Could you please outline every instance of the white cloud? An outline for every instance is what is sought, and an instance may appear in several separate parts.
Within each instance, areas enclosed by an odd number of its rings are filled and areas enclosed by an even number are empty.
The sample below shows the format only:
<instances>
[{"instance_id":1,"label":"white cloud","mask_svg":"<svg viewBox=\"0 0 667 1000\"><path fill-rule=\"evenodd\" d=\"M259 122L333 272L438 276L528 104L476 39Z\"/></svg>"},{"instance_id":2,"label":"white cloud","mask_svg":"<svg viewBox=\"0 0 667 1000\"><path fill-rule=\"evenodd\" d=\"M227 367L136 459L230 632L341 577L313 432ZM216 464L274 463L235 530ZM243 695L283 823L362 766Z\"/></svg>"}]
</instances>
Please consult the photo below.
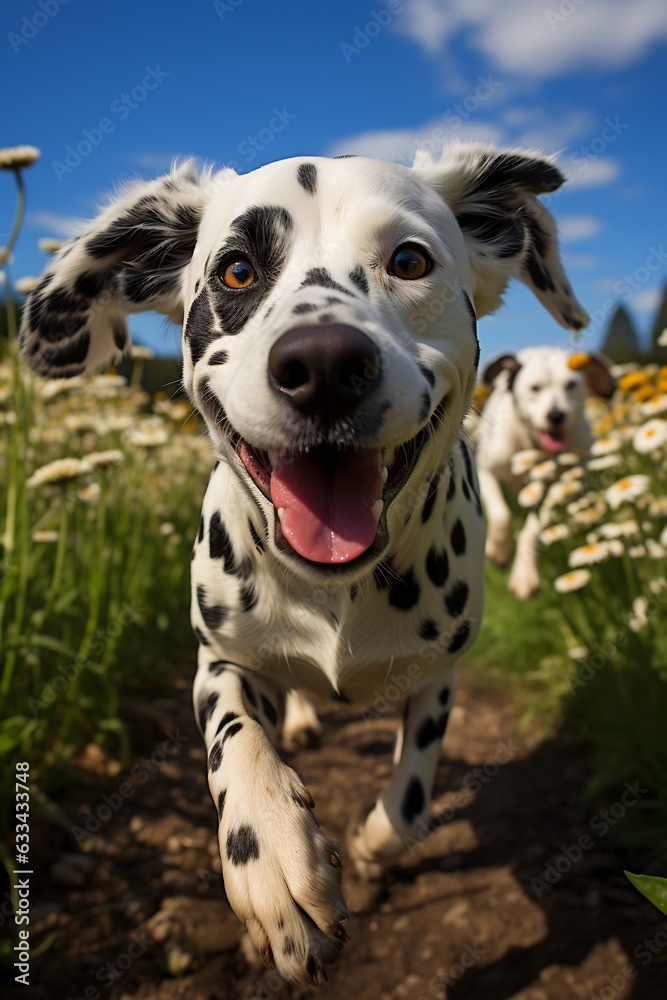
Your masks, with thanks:
<instances>
[{"instance_id":1,"label":"white cloud","mask_svg":"<svg viewBox=\"0 0 667 1000\"><path fill-rule=\"evenodd\" d=\"M531 0L506 0L501 4L494 0L421 0L407 7L405 15L395 22L396 30L402 31L417 42L429 56L440 55L454 37L465 33L467 42L491 60L493 66L509 74L538 78L549 78L575 69L596 67L617 68L629 65L642 56L651 44L667 36L667 5L650 0L584 0L567 15L560 14L561 3L557 0L548 8Z\"/></svg>"},{"instance_id":2,"label":"white cloud","mask_svg":"<svg viewBox=\"0 0 667 1000\"><path fill-rule=\"evenodd\" d=\"M417 149L425 149L431 152L440 152L445 143L453 140L498 143L503 141L502 129L487 123L464 123L455 129L441 118L416 129L403 129L376 131L371 131L336 141L326 153L330 156L346 154L364 155L390 161L398 161L410 165Z\"/></svg>"},{"instance_id":3,"label":"white cloud","mask_svg":"<svg viewBox=\"0 0 667 1000\"><path fill-rule=\"evenodd\" d=\"M601 221L596 217L588 215L565 215L558 218L558 229L561 240L565 242L576 242L586 240L591 238L599 233L602 227Z\"/></svg>"},{"instance_id":4,"label":"white cloud","mask_svg":"<svg viewBox=\"0 0 667 1000\"><path fill-rule=\"evenodd\" d=\"M134 154L132 158L134 163L139 167L143 169L166 171L170 169L174 160L182 160L188 158L181 154L150 151L141 151Z\"/></svg>"},{"instance_id":5,"label":"white cloud","mask_svg":"<svg viewBox=\"0 0 667 1000\"><path fill-rule=\"evenodd\" d=\"M56 213L48 210L36 210L28 214L27 221L28 225L34 228L43 230L43 235L62 237L70 237L77 234L80 230L81 224L81 220Z\"/></svg>"},{"instance_id":6,"label":"white cloud","mask_svg":"<svg viewBox=\"0 0 667 1000\"><path fill-rule=\"evenodd\" d=\"M619 176L621 168L616 160L609 158L586 159L582 156L566 156L560 158L560 165L567 177L567 186L568 190L602 186L612 183Z\"/></svg>"},{"instance_id":7,"label":"white cloud","mask_svg":"<svg viewBox=\"0 0 667 1000\"><path fill-rule=\"evenodd\" d=\"M649 288L643 289L635 293L631 299L631 305L635 310L643 312L652 312L658 308L662 300L663 292L662 288L658 287L656 288Z\"/></svg>"}]
</instances>

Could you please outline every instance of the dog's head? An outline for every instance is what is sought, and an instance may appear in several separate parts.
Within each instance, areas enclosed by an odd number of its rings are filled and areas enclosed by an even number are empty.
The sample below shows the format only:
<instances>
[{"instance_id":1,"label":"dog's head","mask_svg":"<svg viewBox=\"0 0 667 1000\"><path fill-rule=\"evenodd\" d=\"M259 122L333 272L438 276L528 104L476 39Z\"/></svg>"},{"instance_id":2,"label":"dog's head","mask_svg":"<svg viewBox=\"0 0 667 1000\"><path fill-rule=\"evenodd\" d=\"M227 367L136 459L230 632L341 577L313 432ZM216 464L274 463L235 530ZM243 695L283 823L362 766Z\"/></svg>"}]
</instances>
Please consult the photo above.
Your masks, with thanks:
<instances>
[{"instance_id":1,"label":"dog's head","mask_svg":"<svg viewBox=\"0 0 667 1000\"><path fill-rule=\"evenodd\" d=\"M536 447L552 453L574 450L589 443L585 426L584 399L589 391L603 398L610 399L615 389L615 381L611 373L611 362L601 354L587 354L583 365L573 370L569 363L571 355L561 348L546 346L524 349L515 355L507 354L490 362L482 372L482 382L512 393L517 414L529 431Z\"/></svg>"},{"instance_id":2,"label":"dog's head","mask_svg":"<svg viewBox=\"0 0 667 1000\"><path fill-rule=\"evenodd\" d=\"M216 449L231 465L268 520L270 543L280 558L299 571L354 572L386 551L399 518L392 514L392 502L440 464L457 437L472 394L479 354L475 319L497 308L510 278L524 280L561 325L577 330L587 322L560 265L554 221L536 196L557 189L564 179L554 163L535 155L458 145L438 161L419 154L412 168L361 158L302 158L276 162L241 177L231 170L198 174L190 163L153 182L135 182L55 258L25 309L21 340L27 361L43 375L64 377L94 368L119 356L129 343L125 314L153 309L183 323L184 382L191 399L204 416Z\"/></svg>"}]
</instances>

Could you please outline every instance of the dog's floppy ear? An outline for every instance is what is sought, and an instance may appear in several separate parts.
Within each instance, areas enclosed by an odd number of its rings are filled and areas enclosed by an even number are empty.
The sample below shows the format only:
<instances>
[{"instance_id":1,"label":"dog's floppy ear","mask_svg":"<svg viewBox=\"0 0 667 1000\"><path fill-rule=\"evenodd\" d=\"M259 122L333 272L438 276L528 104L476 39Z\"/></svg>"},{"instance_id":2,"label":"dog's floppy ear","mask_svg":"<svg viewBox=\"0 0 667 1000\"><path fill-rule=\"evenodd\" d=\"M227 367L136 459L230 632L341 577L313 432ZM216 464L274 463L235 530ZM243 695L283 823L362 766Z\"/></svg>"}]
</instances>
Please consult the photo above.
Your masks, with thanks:
<instances>
[{"instance_id":1,"label":"dog's floppy ear","mask_svg":"<svg viewBox=\"0 0 667 1000\"><path fill-rule=\"evenodd\" d=\"M119 357L130 344L125 314L155 309L177 321L183 320L182 277L194 251L210 174L199 175L190 160L171 174L150 182L135 181L56 255L24 306L21 330L21 346L27 362L40 373L52 377L67 377L94 369Z\"/></svg>"},{"instance_id":2,"label":"dog's floppy ear","mask_svg":"<svg viewBox=\"0 0 667 1000\"><path fill-rule=\"evenodd\" d=\"M482 372L481 381L488 386L493 386L496 379L501 372L507 372L508 374L506 386L510 388L517 374L521 367L520 363L514 355L506 354L493 361L487 363Z\"/></svg>"},{"instance_id":3,"label":"dog's floppy ear","mask_svg":"<svg viewBox=\"0 0 667 1000\"><path fill-rule=\"evenodd\" d=\"M581 366L586 377L590 391L603 398L609 399L613 396L616 386L616 381L611 372L612 361L604 355L596 352L587 354L587 362Z\"/></svg>"},{"instance_id":4,"label":"dog's floppy ear","mask_svg":"<svg viewBox=\"0 0 667 1000\"><path fill-rule=\"evenodd\" d=\"M423 152L416 155L413 168L438 191L454 214L465 238L472 271L474 304L478 317L497 310L509 280L516 277L528 285L560 325L576 331L587 325L589 318L576 299L561 264L555 222L545 206L535 196L558 190L565 178L551 159L520 151L496 149L476 144L461 144L445 150L438 162Z\"/></svg>"}]
</instances>

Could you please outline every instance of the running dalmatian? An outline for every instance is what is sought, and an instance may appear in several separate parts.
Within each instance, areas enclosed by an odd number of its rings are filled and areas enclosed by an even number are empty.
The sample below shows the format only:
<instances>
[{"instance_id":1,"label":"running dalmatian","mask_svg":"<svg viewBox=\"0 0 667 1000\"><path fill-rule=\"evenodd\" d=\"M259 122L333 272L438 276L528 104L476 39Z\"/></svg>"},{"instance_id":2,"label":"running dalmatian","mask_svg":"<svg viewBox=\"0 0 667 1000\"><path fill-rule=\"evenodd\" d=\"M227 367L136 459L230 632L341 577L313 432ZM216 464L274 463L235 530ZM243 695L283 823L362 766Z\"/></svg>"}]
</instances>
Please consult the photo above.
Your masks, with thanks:
<instances>
[{"instance_id":1,"label":"running dalmatian","mask_svg":"<svg viewBox=\"0 0 667 1000\"><path fill-rule=\"evenodd\" d=\"M497 309L510 278L525 282L560 324L577 330L587 322L561 267L554 220L535 196L556 190L565 179L551 160L517 151L457 144L436 160L418 153L412 168L364 158L299 158L276 162L239 177L231 168L198 174L191 162L152 182L134 182L56 256L26 306L21 338L25 357L35 370L51 377L73 376L119 358L129 344L125 314L153 309L184 325L184 385L206 423L218 458L205 496L192 565L192 620L199 647L193 702L208 751L208 782L219 815L219 839L226 894L259 950L287 980L321 982L346 940L340 854L315 821L309 790L275 750L288 692L303 689L366 707L392 674L411 677L391 782L349 834L348 854L359 871L372 876L396 861L419 822L424 822L454 691L453 664L475 641L482 617L485 534L476 473L461 426L474 388L479 357L475 319Z\"/></svg>"}]
</instances>

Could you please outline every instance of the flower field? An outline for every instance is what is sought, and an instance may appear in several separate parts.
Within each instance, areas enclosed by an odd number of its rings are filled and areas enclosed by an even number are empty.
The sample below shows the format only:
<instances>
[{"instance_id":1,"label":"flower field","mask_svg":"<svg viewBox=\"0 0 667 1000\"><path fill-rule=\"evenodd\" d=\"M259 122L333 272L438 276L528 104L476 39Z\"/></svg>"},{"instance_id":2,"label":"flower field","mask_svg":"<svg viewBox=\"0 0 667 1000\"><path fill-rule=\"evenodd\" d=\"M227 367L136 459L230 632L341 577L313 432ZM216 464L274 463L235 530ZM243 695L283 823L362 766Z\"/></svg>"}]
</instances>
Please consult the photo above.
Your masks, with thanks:
<instances>
[{"instance_id":1,"label":"flower field","mask_svg":"<svg viewBox=\"0 0 667 1000\"><path fill-rule=\"evenodd\" d=\"M651 848L664 847L667 824L667 743L664 733L667 705L667 368L629 365L619 370L618 390L609 404L593 398L586 403L595 438L588 461L575 454L559 454L555 460L538 451L518 453L512 470L526 480L518 498L517 525L522 523L527 508L536 511L541 525L539 562L542 590L529 604L518 604L506 591L505 574L488 566L489 599L481 639L470 660L514 678L523 690L529 718L541 717L545 727L560 725L564 733L583 741L593 757L590 799L604 798L627 781L639 781L650 790L633 819L635 829L622 834Z\"/></svg>"}]
</instances>

